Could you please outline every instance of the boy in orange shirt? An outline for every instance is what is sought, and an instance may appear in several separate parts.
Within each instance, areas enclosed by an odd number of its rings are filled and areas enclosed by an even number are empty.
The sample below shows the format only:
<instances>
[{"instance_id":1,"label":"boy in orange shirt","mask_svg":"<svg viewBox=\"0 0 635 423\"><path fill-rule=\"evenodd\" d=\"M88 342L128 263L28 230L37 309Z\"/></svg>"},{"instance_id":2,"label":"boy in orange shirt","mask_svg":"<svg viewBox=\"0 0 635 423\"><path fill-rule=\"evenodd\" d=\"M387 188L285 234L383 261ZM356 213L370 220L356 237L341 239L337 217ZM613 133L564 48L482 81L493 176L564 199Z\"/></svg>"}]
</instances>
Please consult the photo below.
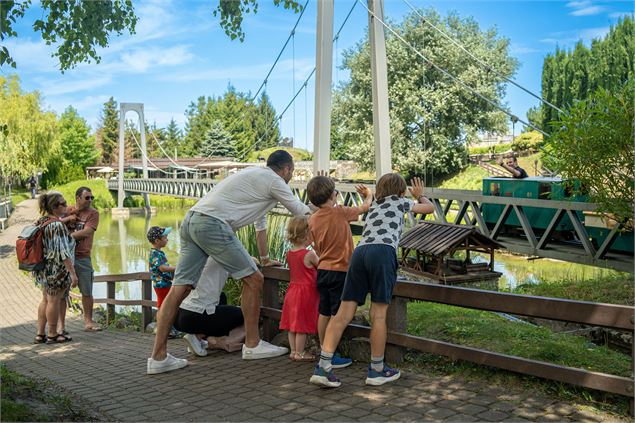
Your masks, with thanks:
<instances>
[{"instance_id":1,"label":"boy in orange shirt","mask_svg":"<svg viewBox=\"0 0 635 423\"><path fill-rule=\"evenodd\" d=\"M309 230L314 243L314 248L319 258L317 282L317 288L320 295L319 308L318 333L321 346L330 317L336 315L340 304L344 283L353 251L354 243L349 222L358 220L359 215L367 212L372 202L373 196L369 188L362 185L356 186L356 190L364 199L363 205L356 207L346 207L337 205L337 193L334 182L331 178L324 176L316 176L311 179L307 186L307 194L311 203L319 208L309 219ZM346 367L352 363L351 358L343 358L335 355L332 362L334 368Z\"/></svg>"}]
</instances>

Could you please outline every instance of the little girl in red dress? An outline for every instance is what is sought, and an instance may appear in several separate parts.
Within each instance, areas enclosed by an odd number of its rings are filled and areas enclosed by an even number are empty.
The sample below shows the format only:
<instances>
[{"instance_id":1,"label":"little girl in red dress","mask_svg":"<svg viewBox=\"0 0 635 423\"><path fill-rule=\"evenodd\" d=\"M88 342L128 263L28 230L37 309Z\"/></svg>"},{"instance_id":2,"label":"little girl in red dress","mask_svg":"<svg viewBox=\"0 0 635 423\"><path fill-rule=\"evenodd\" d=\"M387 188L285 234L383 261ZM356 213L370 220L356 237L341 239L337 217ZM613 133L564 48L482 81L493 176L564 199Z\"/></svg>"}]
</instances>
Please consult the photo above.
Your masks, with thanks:
<instances>
[{"instance_id":1,"label":"little girl in red dress","mask_svg":"<svg viewBox=\"0 0 635 423\"><path fill-rule=\"evenodd\" d=\"M293 244L287 255L287 261L290 272L290 283L284 299L280 326L280 330L288 330L290 349L290 359L296 361L315 361L315 355L305 353L307 334L317 334L319 295L317 288L317 275L318 257L314 251L306 249L312 242L309 235L308 222L306 218L297 217L291 219L287 228L287 239Z\"/></svg>"}]
</instances>

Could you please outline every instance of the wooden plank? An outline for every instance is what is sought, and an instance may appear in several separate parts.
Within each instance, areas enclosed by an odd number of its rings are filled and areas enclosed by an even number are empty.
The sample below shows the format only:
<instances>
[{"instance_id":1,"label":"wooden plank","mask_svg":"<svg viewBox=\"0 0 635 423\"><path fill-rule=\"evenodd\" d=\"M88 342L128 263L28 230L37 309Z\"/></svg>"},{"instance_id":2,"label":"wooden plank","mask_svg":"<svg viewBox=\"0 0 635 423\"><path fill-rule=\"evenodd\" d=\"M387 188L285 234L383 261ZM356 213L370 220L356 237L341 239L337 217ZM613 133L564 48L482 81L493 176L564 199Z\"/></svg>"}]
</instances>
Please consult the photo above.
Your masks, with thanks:
<instances>
[{"instance_id":1,"label":"wooden plank","mask_svg":"<svg viewBox=\"0 0 635 423\"><path fill-rule=\"evenodd\" d=\"M117 282L124 282L144 280L148 280L151 278L151 274L148 272L137 272L135 273L120 274L110 275L99 275L94 277L94 282L99 283L112 281Z\"/></svg>"},{"instance_id":2,"label":"wooden plank","mask_svg":"<svg viewBox=\"0 0 635 423\"><path fill-rule=\"evenodd\" d=\"M128 306L137 306L156 307L158 302L150 300L125 300L105 298L95 298L94 303L102 304L106 304L114 308L115 305Z\"/></svg>"},{"instance_id":3,"label":"wooden plank","mask_svg":"<svg viewBox=\"0 0 635 423\"><path fill-rule=\"evenodd\" d=\"M635 308L631 306L626 306L523 295L482 290L470 288L444 286L435 284L407 281L399 281L395 287L393 295L401 297L458 306L475 309L508 313L513 314L527 316L628 330L633 330L633 317L635 313Z\"/></svg>"}]
</instances>

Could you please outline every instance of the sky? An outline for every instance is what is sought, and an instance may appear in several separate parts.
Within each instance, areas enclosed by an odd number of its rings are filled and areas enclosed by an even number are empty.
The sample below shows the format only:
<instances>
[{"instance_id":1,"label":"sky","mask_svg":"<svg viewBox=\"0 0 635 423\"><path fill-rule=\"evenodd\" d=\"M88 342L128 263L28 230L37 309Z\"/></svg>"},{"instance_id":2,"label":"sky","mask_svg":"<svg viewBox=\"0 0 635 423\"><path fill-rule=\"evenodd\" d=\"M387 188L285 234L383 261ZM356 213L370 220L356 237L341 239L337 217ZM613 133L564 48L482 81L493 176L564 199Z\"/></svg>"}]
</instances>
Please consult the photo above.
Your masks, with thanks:
<instances>
[{"instance_id":1,"label":"sky","mask_svg":"<svg viewBox=\"0 0 635 423\"><path fill-rule=\"evenodd\" d=\"M35 4L14 27L19 37L7 40L6 45L17 63L17 70L6 66L0 69L0 74L18 73L24 91L38 90L42 94L45 108L60 114L71 104L94 130L98 123L103 104L112 96L118 102L144 103L146 121L164 128L172 118L183 129L187 106L201 96L222 96L230 83L239 91L255 94L281 49L298 17L293 11L274 6L272 0L259 0L258 14L247 14L242 24L246 35L243 43L227 37L212 13L218 2L208 0L132 0L139 20L134 34L111 37L109 47L97 50L103 59L100 63L84 63L61 74L57 61L51 57L53 46L47 46L31 28L32 22L42 16L42 10ZM580 39L588 46L593 38L603 37L622 15L633 13L633 3L629 1L522 1L510 0L490 1L468 0L457 1L385 0L384 11L386 18L399 23L411 10L408 3L418 8L434 7L442 16L453 10L462 17L472 16L484 30L494 27L500 36L511 40L510 54L520 62L514 81L539 95L543 58L557 47L572 48ZM289 45L282 55L265 88L279 114L288 105L315 65L317 0L309 0L307 8ZM315 88L312 77L280 122L282 135L294 138L296 147L313 150L313 105ZM368 12L357 3L334 48L334 84L344 82L349 75L339 68L342 52L363 39L368 23ZM524 119L527 110L539 101L510 84L504 100L514 114ZM335 0L334 27L336 32L356 0ZM136 118L130 112L126 119Z\"/></svg>"}]
</instances>

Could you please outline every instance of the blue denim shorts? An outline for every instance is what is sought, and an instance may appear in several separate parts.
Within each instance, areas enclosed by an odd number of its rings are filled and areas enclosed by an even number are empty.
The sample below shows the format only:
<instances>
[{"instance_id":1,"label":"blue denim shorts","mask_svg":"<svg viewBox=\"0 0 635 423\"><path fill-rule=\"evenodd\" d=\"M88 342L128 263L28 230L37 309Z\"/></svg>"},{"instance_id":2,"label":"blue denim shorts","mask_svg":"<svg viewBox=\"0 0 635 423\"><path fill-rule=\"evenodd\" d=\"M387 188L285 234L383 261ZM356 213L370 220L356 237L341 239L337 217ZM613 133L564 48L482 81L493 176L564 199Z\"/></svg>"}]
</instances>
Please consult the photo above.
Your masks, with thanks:
<instances>
[{"instance_id":1,"label":"blue denim shorts","mask_svg":"<svg viewBox=\"0 0 635 423\"><path fill-rule=\"evenodd\" d=\"M395 248L389 245L379 244L368 244L356 247L352 256L344 285L342 296L342 301L355 301L360 305L365 304L367 293L371 294L371 302L390 304L394 287L396 283L398 262Z\"/></svg>"},{"instance_id":2,"label":"blue denim shorts","mask_svg":"<svg viewBox=\"0 0 635 423\"><path fill-rule=\"evenodd\" d=\"M189 211L186 215L180 228L181 250L172 285L190 285L195 289L208 257L212 257L235 279L241 279L258 271L256 264L251 257L228 224L218 219L197 212Z\"/></svg>"}]
</instances>

